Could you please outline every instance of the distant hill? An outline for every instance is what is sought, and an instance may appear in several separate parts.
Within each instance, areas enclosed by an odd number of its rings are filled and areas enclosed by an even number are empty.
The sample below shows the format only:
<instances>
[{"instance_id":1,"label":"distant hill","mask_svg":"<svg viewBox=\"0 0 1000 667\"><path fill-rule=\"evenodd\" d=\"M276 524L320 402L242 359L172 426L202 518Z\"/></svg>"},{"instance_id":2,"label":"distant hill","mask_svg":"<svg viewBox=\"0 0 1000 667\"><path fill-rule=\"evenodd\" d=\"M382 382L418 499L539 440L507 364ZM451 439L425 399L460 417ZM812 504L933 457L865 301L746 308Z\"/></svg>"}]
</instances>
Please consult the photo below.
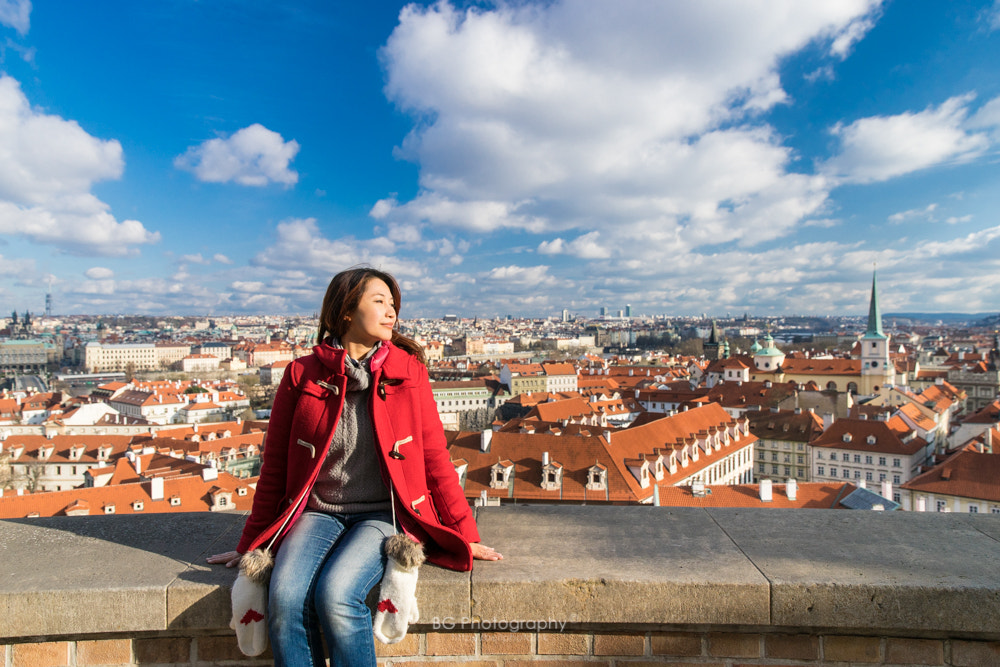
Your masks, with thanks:
<instances>
[{"instance_id":1,"label":"distant hill","mask_svg":"<svg viewBox=\"0 0 1000 667\"><path fill-rule=\"evenodd\" d=\"M927 313L912 312L908 313L883 313L883 319L902 319L931 324L938 322L956 325L965 324L973 326L992 326L1000 321L1000 316L996 313Z\"/></svg>"}]
</instances>

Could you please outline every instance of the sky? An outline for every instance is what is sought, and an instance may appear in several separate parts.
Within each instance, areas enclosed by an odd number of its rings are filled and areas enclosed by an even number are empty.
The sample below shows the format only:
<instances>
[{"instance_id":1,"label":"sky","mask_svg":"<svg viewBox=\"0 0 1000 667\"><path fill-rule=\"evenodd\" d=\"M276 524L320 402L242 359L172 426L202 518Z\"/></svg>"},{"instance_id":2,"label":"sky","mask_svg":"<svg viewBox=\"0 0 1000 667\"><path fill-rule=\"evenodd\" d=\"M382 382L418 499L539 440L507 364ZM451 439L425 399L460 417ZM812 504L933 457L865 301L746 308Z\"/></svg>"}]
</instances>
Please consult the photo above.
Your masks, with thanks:
<instances>
[{"instance_id":1,"label":"sky","mask_svg":"<svg viewBox=\"0 0 1000 667\"><path fill-rule=\"evenodd\" d=\"M401 317L596 315L602 307L649 315L864 315L876 266L882 312L1000 312L1000 0L676 0L512 0L508 2L349 3L320 0L95 0L91 2L0 0L0 312L42 312L49 291L53 314L313 314L333 273L362 263L394 273L403 288Z\"/></svg>"}]
</instances>

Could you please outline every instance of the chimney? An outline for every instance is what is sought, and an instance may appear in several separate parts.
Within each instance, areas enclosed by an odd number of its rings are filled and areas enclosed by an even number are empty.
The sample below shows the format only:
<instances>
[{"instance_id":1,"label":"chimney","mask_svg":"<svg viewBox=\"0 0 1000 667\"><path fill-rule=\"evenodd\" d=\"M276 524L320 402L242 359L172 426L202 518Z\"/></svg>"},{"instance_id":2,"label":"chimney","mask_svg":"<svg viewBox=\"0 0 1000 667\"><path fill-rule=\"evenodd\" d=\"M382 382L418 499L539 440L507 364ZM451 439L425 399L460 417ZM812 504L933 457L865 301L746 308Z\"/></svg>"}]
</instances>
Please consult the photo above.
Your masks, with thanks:
<instances>
[{"instance_id":1,"label":"chimney","mask_svg":"<svg viewBox=\"0 0 1000 667\"><path fill-rule=\"evenodd\" d=\"M141 475L142 471L141 456L134 456L134 463L135 471L137 475Z\"/></svg>"},{"instance_id":2,"label":"chimney","mask_svg":"<svg viewBox=\"0 0 1000 667\"><path fill-rule=\"evenodd\" d=\"M862 489L866 489L867 488L866 484L866 480L860 478L857 482L857 486Z\"/></svg>"},{"instance_id":3,"label":"chimney","mask_svg":"<svg viewBox=\"0 0 1000 667\"><path fill-rule=\"evenodd\" d=\"M480 447L482 452L489 452L491 442L493 434L493 432L490 428L481 432L481 438Z\"/></svg>"},{"instance_id":4,"label":"chimney","mask_svg":"<svg viewBox=\"0 0 1000 667\"><path fill-rule=\"evenodd\" d=\"M824 413L822 417L823 421L823 427L825 431L835 422L836 418L834 414L827 412L829 413Z\"/></svg>"},{"instance_id":5,"label":"chimney","mask_svg":"<svg viewBox=\"0 0 1000 667\"><path fill-rule=\"evenodd\" d=\"M611 438L612 432L609 430L604 430L603 433L604 437L608 444L612 443L611 442Z\"/></svg>"},{"instance_id":6,"label":"chimney","mask_svg":"<svg viewBox=\"0 0 1000 667\"><path fill-rule=\"evenodd\" d=\"M796 479L792 478L788 478L786 481L786 495L789 501L797 501L797 483Z\"/></svg>"},{"instance_id":7,"label":"chimney","mask_svg":"<svg viewBox=\"0 0 1000 667\"><path fill-rule=\"evenodd\" d=\"M213 467L207 467L202 469L202 477L203 481L212 481L218 479L218 470Z\"/></svg>"},{"instance_id":8,"label":"chimney","mask_svg":"<svg viewBox=\"0 0 1000 667\"><path fill-rule=\"evenodd\" d=\"M542 453L542 466L546 466L549 465L549 452L546 451Z\"/></svg>"},{"instance_id":9,"label":"chimney","mask_svg":"<svg viewBox=\"0 0 1000 667\"><path fill-rule=\"evenodd\" d=\"M881 483L881 493L882 497L888 500L892 500L892 482L888 480L883 480Z\"/></svg>"},{"instance_id":10,"label":"chimney","mask_svg":"<svg viewBox=\"0 0 1000 667\"><path fill-rule=\"evenodd\" d=\"M163 500L164 496L164 479L161 477L155 477L150 480L150 496L152 501Z\"/></svg>"},{"instance_id":11,"label":"chimney","mask_svg":"<svg viewBox=\"0 0 1000 667\"><path fill-rule=\"evenodd\" d=\"M760 500L763 502L772 502L772 481L769 479L760 480L759 489Z\"/></svg>"}]
</instances>

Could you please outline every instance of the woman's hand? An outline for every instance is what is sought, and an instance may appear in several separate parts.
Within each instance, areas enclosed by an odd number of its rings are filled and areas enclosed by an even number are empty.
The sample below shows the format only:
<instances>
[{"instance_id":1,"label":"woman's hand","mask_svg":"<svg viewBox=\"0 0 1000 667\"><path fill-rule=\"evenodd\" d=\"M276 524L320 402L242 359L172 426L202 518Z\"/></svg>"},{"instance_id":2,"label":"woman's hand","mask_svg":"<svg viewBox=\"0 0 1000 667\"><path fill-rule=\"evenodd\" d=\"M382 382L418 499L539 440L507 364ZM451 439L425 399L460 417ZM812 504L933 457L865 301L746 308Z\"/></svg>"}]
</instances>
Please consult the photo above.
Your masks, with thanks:
<instances>
[{"instance_id":1,"label":"woman's hand","mask_svg":"<svg viewBox=\"0 0 1000 667\"><path fill-rule=\"evenodd\" d=\"M483 545L480 543L470 543L472 554L474 559L483 560L489 560L493 561L500 560L504 557L493 548Z\"/></svg>"},{"instance_id":2,"label":"woman's hand","mask_svg":"<svg viewBox=\"0 0 1000 667\"><path fill-rule=\"evenodd\" d=\"M236 551L228 552L217 554L207 557L206 561L211 564L223 563L230 568L238 566L243 555Z\"/></svg>"}]
</instances>

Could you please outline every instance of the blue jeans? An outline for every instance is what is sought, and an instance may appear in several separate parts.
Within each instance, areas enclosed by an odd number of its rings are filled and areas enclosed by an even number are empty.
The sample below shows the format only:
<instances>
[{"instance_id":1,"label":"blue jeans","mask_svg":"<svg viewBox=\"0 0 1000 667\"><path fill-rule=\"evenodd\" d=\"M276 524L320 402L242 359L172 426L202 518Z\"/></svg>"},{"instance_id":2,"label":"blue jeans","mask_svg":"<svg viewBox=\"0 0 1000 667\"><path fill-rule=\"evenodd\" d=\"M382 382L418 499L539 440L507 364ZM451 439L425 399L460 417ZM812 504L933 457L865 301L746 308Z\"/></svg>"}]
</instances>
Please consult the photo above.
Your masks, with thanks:
<instances>
[{"instance_id":1,"label":"blue jeans","mask_svg":"<svg viewBox=\"0 0 1000 667\"><path fill-rule=\"evenodd\" d=\"M326 639L332 665L375 667L376 663L371 615L365 601L368 593L380 580L384 573L385 559L382 549L383 541L394 533L390 513L376 512L347 515L306 511L296 522L278 550L270 582L268 616L269 634L276 667L324 667L325 661L320 628Z\"/></svg>"}]
</instances>

